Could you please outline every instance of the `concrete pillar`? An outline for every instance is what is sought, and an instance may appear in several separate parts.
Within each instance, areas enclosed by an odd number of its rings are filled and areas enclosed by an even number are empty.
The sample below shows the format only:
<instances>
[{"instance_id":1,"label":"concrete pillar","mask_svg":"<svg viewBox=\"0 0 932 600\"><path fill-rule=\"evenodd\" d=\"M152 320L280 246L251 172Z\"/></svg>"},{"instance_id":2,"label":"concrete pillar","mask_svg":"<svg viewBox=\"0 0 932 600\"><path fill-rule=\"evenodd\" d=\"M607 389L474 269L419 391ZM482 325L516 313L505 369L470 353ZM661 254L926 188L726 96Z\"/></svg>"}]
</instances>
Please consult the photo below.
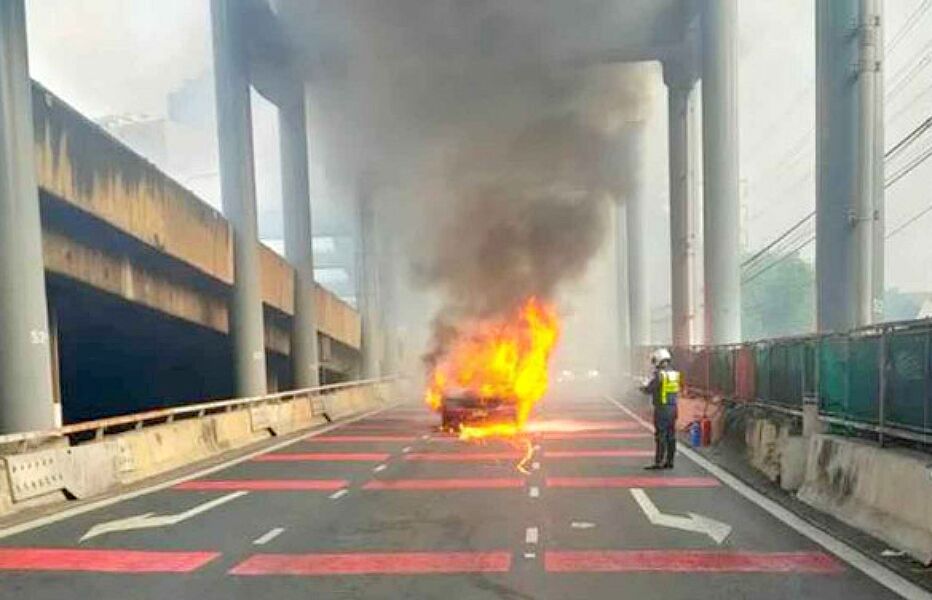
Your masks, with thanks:
<instances>
[{"instance_id":1,"label":"concrete pillar","mask_svg":"<svg viewBox=\"0 0 932 600\"><path fill-rule=\"evenodd\" d=\"M234 269L235 279L231 301L230 330L234 348L237 394L241 396L263 395L267 391L261 282L256 214L256 201L248 63L243 43L245 36L241 4L232 0L212 0L211 4L222 204L224 214L231 224L233 233Z\"/></svg>"},{"instance_id":2,"label":"concrete pillar","mask_svg":"<svg viewBox=\"0 0 932 600\"><path fill-rule=\"evenodd\" d=\"M378 309L379 299L375 226L375 218L372 183L369 177L364 175L360 179L357 188L358 218L358 238L357 242L358 262L357 303L360 316L362 333L361 348L362 357L361 376L367 379L381 376L381 367L382 345L379 329Z\"/></svg>"},{"instance_id":3,"label":"concrete pillar","mask_svg":"<svg viewBox=\"0 0 932 600\"><path fill-rule=\"evenodd\" d=\"M279 130L281 155L285 256L294 269L294 314L292 322L292 339L291 352L294 388L300 389L319 386L317 334L314 281L314 262L312 246L312 215L309 188L306 110L302 85L300 95L287 105L279 108Z\"/></svg>"},{"instance_id":4,"label":"concrete pillar","mask_svg":"<svg viewBox=\"0 0 932 600\"><path fill-rule=\"evenodd\" d=\"M56 428L63 426L63 408L61 394L60 342L58 315L54 300L49 297L48 302L49 314L48 312L51 377L52 378L53 406L53 424Z\"/></svg>"},{"instance_id":5,"label":"concrete pillar","mask_svg":"<svg viewBox=\"0 0 932 600\"><path fill-rule=\"evenodd\" d=\"M844 331L879 320L882 316L883 273L882 268L883 247L882 194L883 185L882 116L881 100L879 3L875 0L819 0L816 5L817 133L816 258L817 298L817 326L820 332Z\"/></svg>"},{"instance_id":6,"label":"concrete pillar","mask_svg":"<svg viewBox=\"0 0 932 600\"><path fill-rule=\"evenodd\" d=\"M628 235L626 219L626 206L620 202L616 205L614 213L617 286L617 293L616 297L617 305L617 344L619 367L619 374L623 377L632 373L628 299L629 278L627 272L627 239ZM620 383L620 390L626 391L627 381L623 379Z\"/></svg>"},{"instance_id":7,"label":"concrete pillar","mask_svg":"<svg viewBox=\"0 0 932 600\"><path fill-rule=\"evenodd\" d=\"M46 294L39 204L35 171L31 84L29 79L24 5L23 0L0 1L0 434L45 429L53 427L53 397Z\"/></svg>"},{"instance_id":8,"label":"concrete pillar","mask_svg":"<svg viewBox=\"0 0 932 600\"><path fill-rule=\"evenodd\" d=\"M627 233L627 282L630 336L631 346L636 349L651 344L650 286L649 281L647 227L647 164L646 121L637 121L627 124L626 129L627 145L630 156L631 191L624 200L626 205L625 218Z\"/></svg>"},{"instance_id":9,"label":"concrete pillar","mask_svg":"<svg viewBox=\"0 0 932 600\"><path fill-rule=\"evenodd\" d=\"M682 67L672 63L664 63L664 77L668 90L668 139L670 215L672 332L673 347L687 347L692 343L691 332L692 306L690 273L691 203L689 184L690 113L689 106L694 78L687 76Z\"/></svg>"},{"instance_id":10,"label":"concrete pillar","mask_svg":"<svg viewBox=\"0 0 932 600\"><path fill-rule=\"evenodd\" d=\"M702 0L702 108L703 130L704 210L704 252L706 343L723 344L739 342L741 338L740 255L739 193L737 105L737 0Z\"/></svg>"}]
</instances>

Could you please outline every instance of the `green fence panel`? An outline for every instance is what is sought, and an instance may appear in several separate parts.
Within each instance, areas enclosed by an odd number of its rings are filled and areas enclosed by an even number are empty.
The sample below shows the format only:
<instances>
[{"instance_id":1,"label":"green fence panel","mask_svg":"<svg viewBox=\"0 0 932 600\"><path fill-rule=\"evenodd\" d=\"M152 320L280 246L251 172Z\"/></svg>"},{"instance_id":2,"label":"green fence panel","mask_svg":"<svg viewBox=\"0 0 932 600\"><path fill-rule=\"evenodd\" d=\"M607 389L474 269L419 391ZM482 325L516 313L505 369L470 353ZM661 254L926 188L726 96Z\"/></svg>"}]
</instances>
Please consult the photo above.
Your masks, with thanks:
<instances>
[{"instance_id":1,"label":"green fence panel","mask_svg":"<svg viewBox=\"0 0 932 600\"><path fill-rule=\"evenodd\" d=\"M802 342L793 340L783 343L776 343L771 350L771 360L774 371L771 383L771 400L787 407L797 408L801 406L804 371L804 346Z\"/></svg>"},{"instance_id":2,"label":"green fence panel","mask_svg":"<svg viewBox=\"0 0 932 600\"><path fill-rule=\"evenodd\" d=\"M724 395L731 395L734 390L734 367L733 353L731 349L726 347L718 347L713 350L711 366L711 374L712 388L718 393Z\"/></svg>"},{"instance_id":3,"label":"green fence panel","mask_svg":"<svg viewBox=\"0 0 932 600\"><path fill-rule=\"evenodd\" d=\"M771 364L770 360L771 352L771 344L758 344L755 349L755 366L757 375L756 384L757 391L756 398L762 401L768 402L771 401Z\"/></svg>"},{"instance_id":4,"label":"green fence panel","mask_svg":"<svg viewBox=\"0 0 932 600\"><path fill-rule=\"evenodd\" d=\"M887 371L885 421L887 425L898 426L915 429L923 429L927 426L929 390L928 352L929 332L898 332L890 335L887 348Z\"/></svg>"},{"instance_id":5,"label":"green fence panel","mask_svg":"<svg viewBox=\"0 0 932 600\"><path fill-rule=\"evenodd\" d=\"M848 339L837 337L821 339L818 350L818 383L820 403L820 412L834 416L844 416L847 403L848 369Z\"/></svg>"},{"instance_id":6,"label":"green fence panel","mask_svg":"<svg viewBox=\"0 0 932 600\"><path fill-rule=\"evenodd\" d=\"M803 367L804 371L803 384L803 396L814 397L817 393L816 385L817 383L817 356L818 340L808 339L801 342L803 345Z\"/></svg>"},{"instance_id":7,"label":"green fence panel","mask_svg":"<svg viewBox=\"0 0 932 600\"><path fill-rule=\"evenodd\" d=\"M877 424L879 414L879 374L880 336L868 336L870 337L852 338L849 343L849 376L848 405L846 411L846 417L853 420Z\"/></svg>"},{"instance_id":8,"label":"green fence panel","mask_svg":"<svg viewBox=\"0 0 932 600\"><path fill-rule=\"evenodd\" d=\"M753 401L756 397L756 380L755 357L755 350L754 346L748 345L744 345L737 349L736 358L736 384L735 395L737 399L749 401Z\"/></svg>"}]
</instances>

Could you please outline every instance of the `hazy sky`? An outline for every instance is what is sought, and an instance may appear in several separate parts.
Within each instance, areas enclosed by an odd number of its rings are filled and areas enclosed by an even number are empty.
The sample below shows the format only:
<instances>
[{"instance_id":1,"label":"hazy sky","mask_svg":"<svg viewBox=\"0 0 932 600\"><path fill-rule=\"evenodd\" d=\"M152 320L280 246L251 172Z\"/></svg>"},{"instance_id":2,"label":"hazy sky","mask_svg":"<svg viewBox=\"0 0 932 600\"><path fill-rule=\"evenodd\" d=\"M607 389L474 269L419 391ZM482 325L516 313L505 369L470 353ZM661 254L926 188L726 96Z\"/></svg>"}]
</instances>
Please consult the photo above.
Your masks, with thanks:
<instances>
[{"instance_id":1,"label":"hazy sky","mask_svg":"<svg viewBox=\"0 0 932 600\"><path fill-rule=\"evenodd\" d=\"M27 0L31 68L33 76L89 117L128 113L165 114L165 95L187 78L199 75L212 64L208 0L162 0L158 2L117 0ZM742 187L746 206L746 229L750 248L759 247L814 208L814 0L739 0L740 37L739 94ZM886 63L888 147L932 112L932 9L908 20L923 0L887 0L885 17L887 42L897 41ZM932 226L931 213L887 241L887 284L911 291L932 291L932 245L926 241ZM260 105L257 110L257 158L261 213L277 211L277 155L273 107ZM932 203L928 190L932 171L932 159L887 192L887 227L890 231ZM659 155L652 181L654 198L664 202L667 196L664 157ZM892 172L932 145L931 132L887 170ZM667 303L665 276L657 286L655 305ZM662 222L666 212L655 210L654 217ZM907 23L916 23L903 35L898 35ZM655 223L658 232L666 231L665 223Z\"/></svg>"}]
</instances>

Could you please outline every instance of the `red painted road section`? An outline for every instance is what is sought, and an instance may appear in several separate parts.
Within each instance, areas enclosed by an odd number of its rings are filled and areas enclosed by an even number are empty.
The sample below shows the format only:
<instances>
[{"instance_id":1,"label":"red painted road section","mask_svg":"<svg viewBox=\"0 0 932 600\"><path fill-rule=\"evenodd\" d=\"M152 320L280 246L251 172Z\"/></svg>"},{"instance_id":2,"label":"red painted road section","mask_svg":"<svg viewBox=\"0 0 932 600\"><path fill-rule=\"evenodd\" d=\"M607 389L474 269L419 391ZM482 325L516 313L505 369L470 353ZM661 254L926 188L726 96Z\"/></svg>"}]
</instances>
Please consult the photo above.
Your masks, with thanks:
<instances>
[{"instance_id":1,"label":"red painted road section","mask_svg":"<svg viewBox=\"0 0 932 600\"><path fill-rule=\"evenodd\" d=\"M625 440L653 438L652 434L637 432L627 432L617 433L590 431L582 431L578 432L547 432L542 434L542 439L547 440Z\"/></svg>"},{"instance_id":2,"label":"red painted road section","mask_svg":"<svg viewBox=\"0 0 932 600\"><path fill-rule=\"evenodd\" d=\"M235 491L243 490L248 491L328 491L341 489L349 485L347 480L326 480L304 479L302 480L197 480L185 482L175 486L172 488L177 490L196 491L228 490Z\"/></svg>"},{"instance_id":3,"label":"red painted road section","mask_svg":"<svg viewBox=\"0 0 932 600\"><path fill-rule=\"evenodd\" d=\"M721 484L717 479L706 477L624 476L620 477L546 477L546 486L556 488L700 488L717 487Z\"/></svg>"},{"instance_id":4,"label":"red painted road section","mask_svg":"<svg viewBox=\"0 0 932 600\"><path fill-rule=\"evenodd\" d=\"M317 436L306 438L305 442L326 443L368 442L411 442L415 441L416 437L406 436L380 435L346 435L344 436Z\"/></svg>"},{"instance_id":5,"label":"red painted road section","mask_svg":"<svg viewBox=\"0 0 932 600\"><path fill-rule=\"evenodd\" d=\"M507 551L491 552L451 552L439 553L417 552L389 553L306 554L299 555L265 554L255 555L231 569L230 574L255 576L268 575L291 575L314 576L331 575L468 573L509 572L513 555Z\"/></svg>"},{"instance_id":6,"label":"red painted road section","mask_svg":"<svg viewBox=\"0 0 932 600\"><path fill-rule=\"evenodd\" d=\"M633 421L627 420L596 420L558 419L551 425L552 429L547 430L548 424L548 420L534 421L528 422L528 428L532 431L539 429L547 433L567 433L586 432L638 430L642 429L641 425Z\"/></svg>"},{"instance_id":7,"label":"red painted road section","mask_svg":"<svg viewBox=\"0 0 932 600\"><path fill-rule=\"evenodd\" d=\"M451 453L445 452L443 453L412 453L405 455L405 460L410 461L443 462L467 462L480 461L510 460L521 459L525 453L515 452L493 452Z\"/></svg>"},{"instance_id":8,"label":"red painted road section","mask_svg":"<svg viewBox=\"0 0 932 600\"><path fill-rule=\"evenodd\" d=\"M514 478L478 478L474 479L409 479L387 480L373 480L363 486L362 490L388 490L417 491L436 490L495 489L522 488L525 484L524 479Z\"/></svg>"},{"instance_id":9,"label":"red painted road section","mask_svg":"<svg viewBox=\"0 0 932 600\"><path fill-rule=\"evenodd\" d=\"M544 450L544 458L566 459L569 458L605 458L650 457L654 457L654 451L650 450L628 449L620 450L589 450L567 451Z\"/></svg>"},{"instance_id":10,"label":"red painted road section","mask_svg":"<svg viewBox=\"0 0 932 600\"><path fill-rule=\"evenodd\" d=\"M196 570L219 556L218 552L168 552L125 550L69 549L56 548L0 548L0 571L73 571L111 573L188 573Z\"/></svg>"},{"instance_id":11,"label":"red painted road section","mask_svg":"<svg viewBox=\"0 0 932 600\"><path fill-rule=\"evenodd\" d=\"M276 453L262 455L254 458L251 462L329 462L333 461L340 462L351 462L355 461L364 462L380 462L388 459L391 455L387 453Z\"/></svg>"},{"instance_id":12,"label":"red painted road section","mask_svg":"<svg viewBox=\"0 0 932 600\"><path fill-rule=\"evenodd\" d=\"M545 570L549 572L635 572L639 571L662 572L720 572L743 573L799 573L840 574L844 569L833 557L820 552L726 552L670 549L663 550L605 551L545 551Z\"/></svg>"}]
</instances>

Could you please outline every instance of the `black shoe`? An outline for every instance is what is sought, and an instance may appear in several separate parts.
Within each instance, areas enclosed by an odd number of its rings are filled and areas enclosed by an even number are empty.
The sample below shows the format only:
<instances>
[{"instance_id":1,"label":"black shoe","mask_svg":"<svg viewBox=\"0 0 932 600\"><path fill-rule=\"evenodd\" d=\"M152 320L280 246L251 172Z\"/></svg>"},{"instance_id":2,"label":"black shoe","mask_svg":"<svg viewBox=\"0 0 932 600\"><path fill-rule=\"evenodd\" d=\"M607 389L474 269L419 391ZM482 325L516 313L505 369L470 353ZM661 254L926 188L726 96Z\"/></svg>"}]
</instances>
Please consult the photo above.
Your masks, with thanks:
<instances>
[{"instance_id":1,"label":"black shoe","mask_svg":"<svg viewBox=\"0 0 932 600\"><path fill-rule=\"evenodd\" d=\"M673 469L674 467L675 466L671 463L665 463L659 468L666 469Z\"/></svg>"},{"instance_id":2,"label":"black shoe","mask_svg":"<svg viewBox=\"0 0 932 600\"><path fill-rule=\"evenodd\" d=\"M664 468L664 466L659 464L654 464L643 467L646 470L660 470Z\"/></svg>"}]
</instances>

